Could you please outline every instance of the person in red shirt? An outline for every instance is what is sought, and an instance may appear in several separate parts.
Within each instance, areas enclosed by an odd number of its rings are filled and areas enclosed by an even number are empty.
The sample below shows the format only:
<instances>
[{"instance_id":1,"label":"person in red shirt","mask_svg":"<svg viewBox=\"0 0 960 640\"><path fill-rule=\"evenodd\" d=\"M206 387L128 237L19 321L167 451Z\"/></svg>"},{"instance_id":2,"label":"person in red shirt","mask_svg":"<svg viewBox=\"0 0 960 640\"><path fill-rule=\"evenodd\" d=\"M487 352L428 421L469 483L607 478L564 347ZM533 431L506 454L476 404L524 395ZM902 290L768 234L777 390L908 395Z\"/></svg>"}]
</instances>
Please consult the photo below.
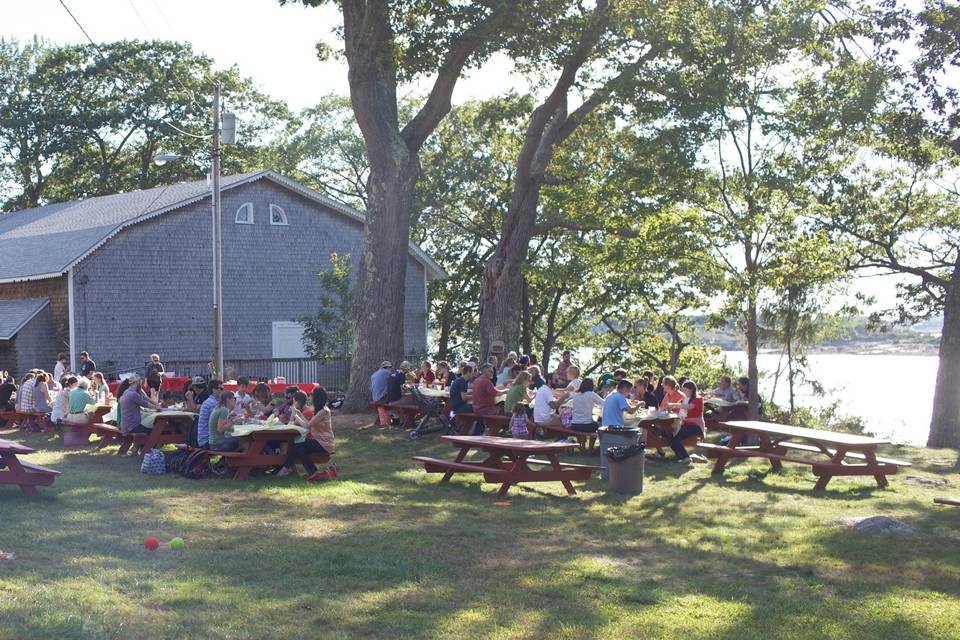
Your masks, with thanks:
<instances>
[{"instance_id":1,"label":"person in red shirt","mask_svg":"<svg viewBox=\"0 0 960 640\"><path fill-rule=\"evenodd\" d=\"M694 436L701 438L705 435L705 424L703 416L703 397L698 395L696 385L691 381L685 381L681 387L684 399L673 406L679 410L682 422L679 428L670 438L671 447L675 454L678 463L687 464L691 462L690 456L682 443L684 439Z\"/></svg>"},{"instance_id":2,"label":"person in red shirt","mask_svg":"<svg viewBox=\"0 0 960 640\"><path fill-rule=\"evenodd\" d=\"M423 361L421 364L416 381L419 385L419 383L433 384L436 380L436 375L432 368L430 361Z\"/></svg>"},{"instance_id":3,"label":"person in red shirt","mask_svg":"<svg viewBox=\"0 0 960 640\"><path fill-rule=\"evenodd\" d=\"M494 384L496 373L492 365L487 364L481 367L480 374L474 382L471 390L473 411L478 416L502 414L502 410L496 403L497 390ZM481 417L474 430L474 434L480 434L484 433L485 426Z\"/></svg>"},{"instance_id":4,"label":"person in red shirt","mask_svg":"<svg viewBox=\"0 0 960 640\"><path fill-rule=\"evenodd\" d=\"M678 390L678 384L675 378L671 376L664 376L661 381L664 391L663 398L658 407L661 410L665 411L669 409L669 405L683 403L687 397Z\"/></svg>"}]
</instances>

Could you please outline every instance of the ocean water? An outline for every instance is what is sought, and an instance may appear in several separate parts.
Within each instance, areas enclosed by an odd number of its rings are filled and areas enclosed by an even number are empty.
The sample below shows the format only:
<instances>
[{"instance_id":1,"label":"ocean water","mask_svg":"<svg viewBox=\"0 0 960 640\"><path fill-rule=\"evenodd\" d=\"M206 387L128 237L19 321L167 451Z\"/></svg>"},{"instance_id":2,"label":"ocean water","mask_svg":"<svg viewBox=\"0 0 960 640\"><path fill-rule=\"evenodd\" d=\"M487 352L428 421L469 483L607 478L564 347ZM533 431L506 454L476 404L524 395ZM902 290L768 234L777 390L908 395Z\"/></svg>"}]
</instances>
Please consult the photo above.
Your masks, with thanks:
<instances>
[{"instance_id":1,"label":"ocean water","mask_svg":"<svg viewBox=\"0 0 960 640\"><path fill-rule=\"evenodd\" d=\"M826 406L838 400L841 414L860 416L869 430L878 436L888 438L893 442L920 445L926 442L932 410L934 388L939 357L927 355L905 355L831 353L808 355L810 375L818 380L827 392L822 396L813 395L809 385L801 385L797 391L796 404L813 407ZM758 366L761 370L760 391L765 398L769 397L779 356L772 353L760 353L758 357ZM730 364L746 369L746 353L742 351L730 351L723 353ZM781 377L774 400L781 406L788 406L788 390L785 377Z\"/></svg>"}]
</instances>

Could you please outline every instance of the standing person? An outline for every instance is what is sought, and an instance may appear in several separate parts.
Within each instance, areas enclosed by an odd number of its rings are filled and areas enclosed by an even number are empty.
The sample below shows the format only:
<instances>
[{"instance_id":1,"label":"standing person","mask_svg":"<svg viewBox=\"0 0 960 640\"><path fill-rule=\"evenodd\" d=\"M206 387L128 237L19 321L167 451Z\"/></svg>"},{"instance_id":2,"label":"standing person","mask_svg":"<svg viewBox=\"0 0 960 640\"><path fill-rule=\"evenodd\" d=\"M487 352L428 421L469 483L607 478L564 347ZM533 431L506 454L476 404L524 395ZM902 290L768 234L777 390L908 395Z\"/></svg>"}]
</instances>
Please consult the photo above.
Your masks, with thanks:
<instances>
[{"instance_id":1,"label":"standing person","mask_svg":"<svg viewBox=\"0 0 960 640\"><path fill-rule=\"evenodd\" d=\"M199 447L209 448L209 441L210 417L218 402L219 393L223 391L223 382L217 379L211 379L207 386L207 397L203 401L200 408L197 425L197 439ZM125 411L122 404L121 408Z\"/></svg>"},{"instance_id":2,"label":"standing person","mask_svg":"<svg viewBox=\"0 0 960 640\"><path fill-rule=\"evenodd\" d=\"M311 454L323 452L333 455L335 448L335 441L332 425L331 412L327 404L327 394L324 388L319 385L312 390L312 401L314 408L314 414L312 418L308 419L299 412L294 412L293 421L298 425L308 429L308 433L304 442L294 444L289 453L284 465L277 474L281 476L289 475L297 462L303 465L308 472L307 482L315 482L321 480L331 479L337 475L336 467L324 472L318 472L317 468L311 458Z\"/></svg>"},{"instance_id":3,"label":"standing person","mask_svg":"<svg viewBox=\"0 0 960 640\"><path fill-rule=\"evenodd\" d=\"M57 360L55 365L53 374L55 380L59 381L64 377L67 372L67 365L66 367L67 358L66 353L60 352L57 356Z\"/></svg>"},{"instance_id":4,"label":"standing person","mask_svg":"<svg viewBox=\"0 0 960 640\"><path fill-rule=\"evenodd\" d=\"M531 437L528 427L527 405L519 402L513 405L510 423L511 433L514 438L523 439L527 439Z\"/></svg>"},{"instance_id":5,"label":"standing person","mask_svg":"<svg viewBox=\"0 0 960 640\"><path fill-rule=\"evenodd\" d=\"M670 439L670 445L676 456L677 463L689 465L692 459L682 443L684 439L694 436L701 438L705 436L705 424L703 416L703 398L697 395L697 386L691 381L687 381L682 384L681 389L684 397L682 401L671 405L672 408L678 408L681 417L676 420L678 424Z\"/></svg>"},{"instance_id":6,"label":"standing person","mask_svg":"<svg viewBox=\"0 0 960 640\"><path fill-rule=\"evenodd\" d=\"M80 353L81 367L81 375L89 379L94 371L96 371L96 363L90 357L88 351L83 351Z\"/></svg>"},{"instance_id":7,"label":"standing person","mask_svg":"<svg viewBox=\"0 0 960 640\"><path fill-rule=\"evenodd\" d=\"M141 380L138 374L134 374L129 380L130 384L118 402L121 417L120 422L120 432L125 435L132 433L149 433L150 429L142 424L141 408L148 408L158 410L160 405L151 401L143 392L141 388ZM83 378L79 384L83 385Z\"/></svg>"},{"instance_id":8,"label":"standing person","mask_svg":"<svg viewBox=\"0 0 960 640\"><path fill-rule=\"evenodd\" d=\"M150 361L145 368L145 377L148 389L150 390L151 396L155 401L159 400L159 396L162 384L162 375L165 370L158 354L154 353L150 355Z\"/></svg>"},{"instance_id":9,"label":"standing person","mask_svg":"<svg viewBox=\"0 0 960 640\"><path fill-rule=\"evenodd\" d=\"M571 358L571 352L565 349L562 353L560 362L559 362L554 374L554 382L555 386L564 386L568 380L567 370L572 365Z\"/></svg>"},{"instance_id":10,"label":"standing person","mask_svg":"<svg viewBox=\"0 0 960 640\"><path fill-rule=\"evenodd\" d=\"M230 391L222 391L216 406L211 413L209 420L209 437L210 449L216 451L235 451L241 446L241 440L231 434L233 427L241 418L233 413L237 406L235 394Z\"/></svg>"},{"instance_id":11,"label":"standing person","mask_svg":"<svg viewBox=\"0 0 960 640\"><path fill-rule=\"evenodd\" d=\"M593 407L604 408L605 400L595 392L593 378L588 377L583 379L578 389L573 395L573 415L571 429L580 432L596 432L599 426L593 417Z\"/></svg>"},{"instance_id":12,"label":"standing person","mask_svg":"<svg viewBox=\"0 0 960 640\"><path fill-rule=\"evenodd\" d=\"M603 410L601 420L602 426L609 427L624 427L624 412L632 414L636 412L643 404L637 401L632 402L627 399L631 386L629 380L621 380L617 385L615 392L609 394L603 403Z\"/></svg>"}]
</instances>

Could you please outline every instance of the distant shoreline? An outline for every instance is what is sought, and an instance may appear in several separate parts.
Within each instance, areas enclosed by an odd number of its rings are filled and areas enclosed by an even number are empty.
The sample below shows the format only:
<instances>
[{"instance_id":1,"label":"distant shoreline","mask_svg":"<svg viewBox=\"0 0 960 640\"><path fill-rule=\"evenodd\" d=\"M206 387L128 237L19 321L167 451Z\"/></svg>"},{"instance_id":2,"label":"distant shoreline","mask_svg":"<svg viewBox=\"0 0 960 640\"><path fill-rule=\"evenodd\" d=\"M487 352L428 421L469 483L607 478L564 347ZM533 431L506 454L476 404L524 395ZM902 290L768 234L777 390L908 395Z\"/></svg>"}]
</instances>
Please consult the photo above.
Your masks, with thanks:
<instances>
[{"instance_id":1,"label":"distant shoreline","mask_svg":"<svg viewBox=\"0 0 960 640\"><path fill-rule=\"evenodd\" d=\"M821 346L807 351L807 355L892 355L915 356L928 356L937 357L939 353L938 346L927 344L908 345L904 344L887 344L867 345L859 344L855 345ZM721 345L712 345L720 347L725 352L735 351L740 353L745 351L744 347L731 348ZM780 350L768 349L761 349L760 354L773 355L779 354Z\"/></svg>"}]
</instances>

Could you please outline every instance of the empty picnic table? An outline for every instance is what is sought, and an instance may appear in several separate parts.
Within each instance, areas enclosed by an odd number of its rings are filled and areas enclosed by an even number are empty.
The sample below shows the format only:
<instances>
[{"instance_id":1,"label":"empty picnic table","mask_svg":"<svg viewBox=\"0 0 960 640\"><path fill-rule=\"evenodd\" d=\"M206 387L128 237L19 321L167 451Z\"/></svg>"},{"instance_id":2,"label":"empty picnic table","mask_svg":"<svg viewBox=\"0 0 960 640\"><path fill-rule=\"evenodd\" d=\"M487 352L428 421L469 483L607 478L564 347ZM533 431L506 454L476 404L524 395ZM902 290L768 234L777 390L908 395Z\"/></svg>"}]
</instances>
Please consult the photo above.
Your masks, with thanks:
<instances>
[{"instance_id":1,"label":"empty picnic table","mask_svg":"<svg viewBox=\"0 0 960 640\"><path fill-rule=\"evenodd\" d=\"M36 486L51 486L60 472L20 460L17 455L34 453L34 449L8 440L0 439L0 484L17 484L26 495L37 495Z\"/></svg>"},{"instance_id":2,"label":"empty picnic table","mask_svg":"<svg viewBox=\"0 0 960 640\"><path fill-rule=\"evenodd\" d=\"M813 473L818 478L815 489L823 490L834 476L872 475L880 487L887 485L886 475L896 474L900 466L910 466L909 462L877 457L876 450L880 445L889 444L886 440L851 434L841 433L756 421L730 421L719 424L721 428L729 432L732 436L726 445L703 443L697 445L706 450L707 457L716 459L713 474L722 474L727 463L733 458L763 457L769 459L773 468L777 470L782 469L782 461L810 465ZM740 442L747 436L756 436L760 445L740 446ZM798 457L797 452L825 456L827 460Z\"/></svg>"},{"instance_id":3,"label":"empty picnic table","mask_svg":"<svg viewBox=\"0 0 960 640\"><path fill-rule=\"evenodd\" d=\"M568 448L569 444L487 436L441 436L460 450L453 461L414 455L413 460L422 463L427 473L445 473L441 482L447 482L456 473L482 473L485 482L497 482L501 484L497 495L504 496L511 486L519 482L531 482L560 481L571 496L576 493L571 482L588 480L592 472L602 469L598 466L561 463L557 458L558 454ZM465 461L467 454L474 449L482 451L488 455L483 461ZM535 454L542 454L546 459L530 458Z\"/></svg>"}]
</instances>

